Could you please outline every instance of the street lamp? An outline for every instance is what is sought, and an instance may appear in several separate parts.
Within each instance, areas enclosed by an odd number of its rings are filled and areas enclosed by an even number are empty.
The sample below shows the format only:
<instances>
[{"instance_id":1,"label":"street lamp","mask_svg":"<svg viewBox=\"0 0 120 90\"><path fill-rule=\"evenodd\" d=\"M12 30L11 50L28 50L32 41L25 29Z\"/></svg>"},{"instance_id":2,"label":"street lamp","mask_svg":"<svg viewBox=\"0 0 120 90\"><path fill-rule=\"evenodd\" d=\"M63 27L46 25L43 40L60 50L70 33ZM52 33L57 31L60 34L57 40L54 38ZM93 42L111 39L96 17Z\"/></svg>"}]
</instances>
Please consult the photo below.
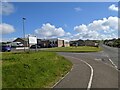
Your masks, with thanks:
<instances>
[{"instance_id":1,"label":"street lamp","mask_svg":"<svg viewBox=\"0 0 120 90\"><path fill-rule=\"evenodd\" d=\"M24 52L25 50L25 26L24 25L26 18L22 18L23 22L23 32L24 44Z\"/></svg>"}]
</instances>

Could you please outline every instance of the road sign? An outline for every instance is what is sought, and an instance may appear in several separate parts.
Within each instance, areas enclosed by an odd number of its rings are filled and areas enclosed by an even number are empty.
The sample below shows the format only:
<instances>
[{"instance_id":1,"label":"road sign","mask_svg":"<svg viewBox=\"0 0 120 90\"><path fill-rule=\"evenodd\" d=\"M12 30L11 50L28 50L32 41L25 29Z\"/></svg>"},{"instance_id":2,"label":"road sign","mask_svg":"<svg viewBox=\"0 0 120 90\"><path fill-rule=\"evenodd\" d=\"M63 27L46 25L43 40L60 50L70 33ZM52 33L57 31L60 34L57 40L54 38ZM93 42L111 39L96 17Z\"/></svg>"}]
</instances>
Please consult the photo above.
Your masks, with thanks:
<instances>
[{"instance_id":1,"label":"road sign","mask_svg":"<svg viewBox=\"0 0 120 90\"><path fill-rule=\"evenodd\" d=\"M37 44L37 37L35 36L29 36L29 44Z\"/></svg>"}]
</instances>

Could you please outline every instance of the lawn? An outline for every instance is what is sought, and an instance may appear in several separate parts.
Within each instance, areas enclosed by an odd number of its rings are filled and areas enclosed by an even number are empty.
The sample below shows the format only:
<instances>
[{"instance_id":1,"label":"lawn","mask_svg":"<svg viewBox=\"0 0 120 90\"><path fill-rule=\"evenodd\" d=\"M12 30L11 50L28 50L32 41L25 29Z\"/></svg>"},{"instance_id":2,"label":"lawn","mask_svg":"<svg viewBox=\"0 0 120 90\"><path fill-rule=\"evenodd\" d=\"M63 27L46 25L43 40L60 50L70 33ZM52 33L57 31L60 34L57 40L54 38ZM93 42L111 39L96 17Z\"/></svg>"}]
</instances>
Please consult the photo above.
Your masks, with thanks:
<instances>
[{"instance_id":1,"label":"lawn","mask_svg":"<svg viewBox=\"0 0 120 90\"><path fill-rule=\"evenodd\" d=\"M0 52L0 90L2 89L2 54Z\"/></svg>"},{"instance_id":2,"label":"lawn","mask_svg":"<svg viewBox=\"0 0 120 90\"><path fill-rule=\"evenodd\" d=\"M24 52L14 53L3 53L2 56L2 61L3 59L2 66L2 84L3 88L41 88L50 87L56 83L54 82L56 82L62 77L71 69L72 65L73 64L64 58L65 57L60 56L53 52L42 52L38 51L40 52L30 52L22 53Z\"/></svg>"},{"instance_id":3,"label":"lawn","mask_svg":"<svg viewBox=\"0 0 120 90\"><path fill-rule=\"evenodd\" d=\"M101 48L100 47L96 47L86 46L80 46L76 47L58 47L46 49L46 51L50 51L63 52L96 52L101 51Z\"/></svg>"}]
</instances>

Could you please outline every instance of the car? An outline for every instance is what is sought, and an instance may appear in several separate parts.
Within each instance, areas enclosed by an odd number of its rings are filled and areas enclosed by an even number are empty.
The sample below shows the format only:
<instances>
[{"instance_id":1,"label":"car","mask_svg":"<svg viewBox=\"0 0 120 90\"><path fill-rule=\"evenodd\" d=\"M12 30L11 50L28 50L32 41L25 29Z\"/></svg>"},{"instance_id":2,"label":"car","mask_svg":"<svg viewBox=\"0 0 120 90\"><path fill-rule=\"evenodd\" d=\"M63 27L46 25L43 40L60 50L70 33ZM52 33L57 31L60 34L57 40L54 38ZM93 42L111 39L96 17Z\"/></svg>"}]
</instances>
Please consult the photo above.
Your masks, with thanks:
<instances>
[{"instance_id":1,"label":"car","mask_svg":"<svg viewBox=\"0 0 120 90\"><path fill-rule=\"evenodd\" d=\"M9 53L11 51L11 47L8 45L2 45L2 52L8 51Z\"/></svg>"},{"instance_id":2,"label":"car","mask_svg":"<svg viewBox=\"0 0 120 90\"><path fill-rule=\"evenodd\" d=\"M29 47L35 49L36 47L36 45L31 45L33 46ZM41 48L41 46L39 45L37 45L37 48Z\"/></svg>"}]
</instances>

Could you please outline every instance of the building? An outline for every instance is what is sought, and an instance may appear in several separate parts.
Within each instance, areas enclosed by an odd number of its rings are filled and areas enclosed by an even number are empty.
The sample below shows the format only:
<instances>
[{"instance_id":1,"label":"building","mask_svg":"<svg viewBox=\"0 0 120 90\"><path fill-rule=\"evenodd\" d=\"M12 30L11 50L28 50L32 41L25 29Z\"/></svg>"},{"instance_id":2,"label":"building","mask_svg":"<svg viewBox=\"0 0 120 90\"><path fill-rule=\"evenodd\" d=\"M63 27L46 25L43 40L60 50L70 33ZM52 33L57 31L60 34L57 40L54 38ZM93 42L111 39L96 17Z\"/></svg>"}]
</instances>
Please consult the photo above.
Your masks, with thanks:
<instances>
[{"instance_id":1,"label":"building","mask_svg":"<svg viewBox=\"0 0 120 90\"><path fill-rule=\"evenodd\" d=\"M28 38L23 39L25 38L18 38L13 41L14 42L20 42L24 45L22 46L28 47L29 46L28 39Z\"/></svg>"},{"instance_id":2,"label":"building","mask_svg":"<svg viewBox=\"0 0 120 90\"><path fill-rule=\"evenodd\" d=\"M85 46L98 46L98 43L93 40L85 40Z\"/></svg>"},{"instance_id":3,"label":"building","mask_svg":"<svg viewBox=\"0 0 120 90\"><path fill-rule=\"evenodd\" d=\"M69 47L70 45L69 41L65 40L64 41L64 47Z\"/></svg>"},{"instance_id":4,"label":"building","mask_svg":"<svg viewBox=\"0 0 120 90\"><path fill-rule=\"evenodd\" d=\"M70 41L70 46L85 46L85 41L81 40L77 40L73 41Z\"/></svg>"},{"instance_id":5,"label":"building","mask_svg":"<svg viewBox=\"0 0 120 90\"><path fill-rule=\"evenodd\" d=\"M41 39L36 40L39 42L37 44L41 46L43 48L49 48L50 47L50 43L49 40Z\"/></svg>"},{"instance_id":6,"label":"building","mask_svg":"<svg viewBox=\"0 0 120 90\"><path fill-rule=\"evenodd\" d=\"M37 39L37 45L41 46L43 48L56 47L66 47L70 46L68 41L58 38L55 38L51 39ZM12 42L20 42L24 45L22 46L26 45L24 46L29 46L28 38L25 39L21 38L18 38ZM25 41L25 45L24 43Z\"/></svg>"},{"instance_id":7,"label":"building","mask_svg":"<svg viewBox=\"0 0 120 90\"><path fill-rule=\"evenodd\" d=\"M83 40L79 39L81 40L70 41L70 46L98 46L98 42L95 40Z\"/></svg>"},{"instance_id":8,"label":"building","mask_svg":"<svg viewBox=\"0 0 120 90\"><path fill-rule=\"evenodd\" d=\"M66 47L70 46L69 43L69 41L58 38L55 38L51 39L39 39L37 40L38 44L39 45L44 48L55 47Z\"/></svg>"},{"instance_id":9,"label":"building","mask_svg":"<svg viewBox=\"0 0 120 90\"><path fill-rule=\"evenodd\" d=\"M41 46L44 47L64 47L64 40L57 38L53 38L55 39L45 39L41 40Z\"/></svg>"}]
</instances>

